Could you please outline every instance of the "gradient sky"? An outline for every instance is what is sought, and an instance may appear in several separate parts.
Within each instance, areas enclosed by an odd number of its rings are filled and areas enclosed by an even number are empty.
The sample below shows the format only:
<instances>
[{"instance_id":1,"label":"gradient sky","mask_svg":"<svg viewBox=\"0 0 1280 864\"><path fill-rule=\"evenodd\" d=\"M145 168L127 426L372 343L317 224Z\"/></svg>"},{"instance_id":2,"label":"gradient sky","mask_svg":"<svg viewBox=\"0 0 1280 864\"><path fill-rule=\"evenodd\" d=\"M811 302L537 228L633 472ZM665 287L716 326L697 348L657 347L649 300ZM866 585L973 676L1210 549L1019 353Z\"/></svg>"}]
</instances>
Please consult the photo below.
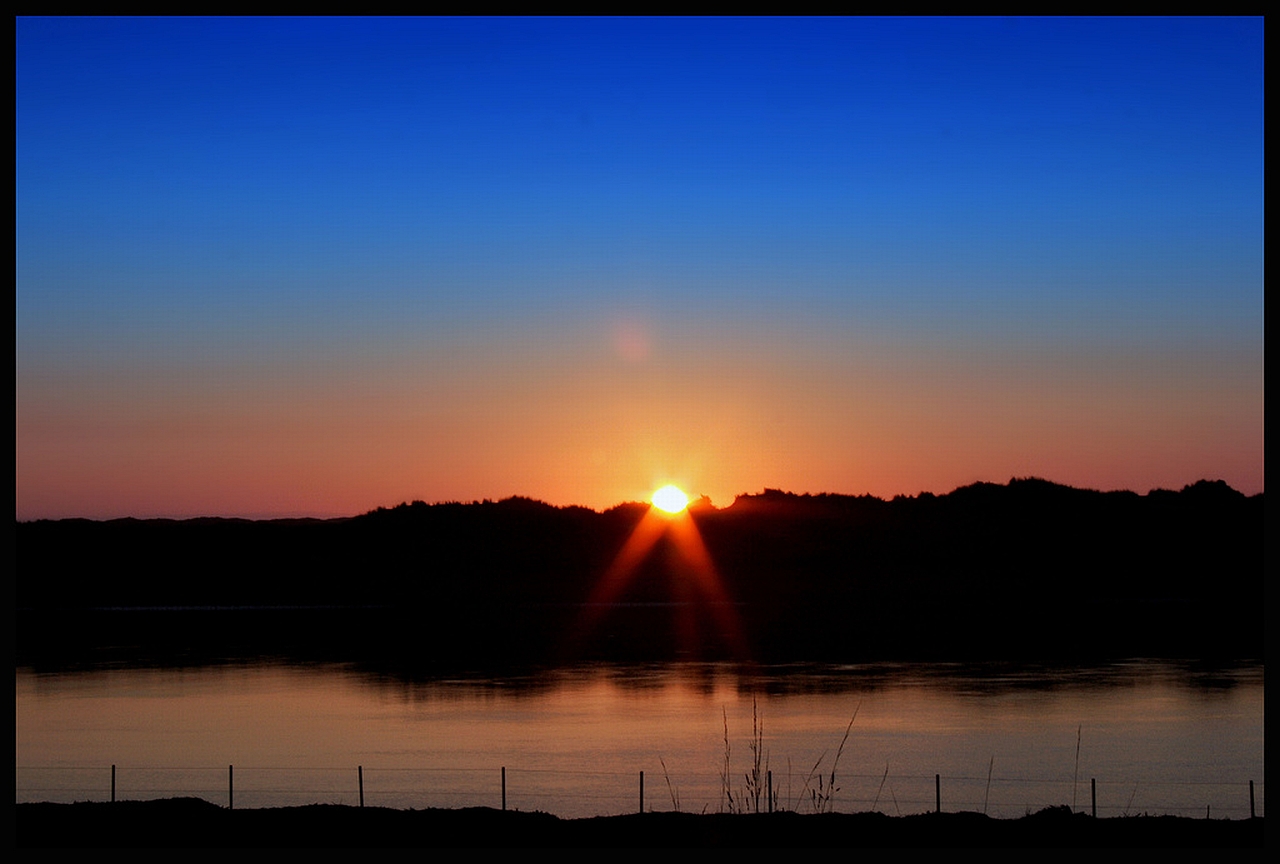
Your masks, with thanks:
<instances>
[{"instance_id":1,"label":"gradient sky","mask_svg":"<svg viewBox=\"0 0 1280 864\"><path fill-rule=\"evenodd\" d=\"M350 515L397 503L525 496L602 509L672 482L721 506L761 488L890 496L1033 475L1072 485L1143 492L1217 478L1249 494L1263 491L1264 26L1262 19L602 19L18 19L16 23L16 517Z\"/></svg>"}]
</instances>

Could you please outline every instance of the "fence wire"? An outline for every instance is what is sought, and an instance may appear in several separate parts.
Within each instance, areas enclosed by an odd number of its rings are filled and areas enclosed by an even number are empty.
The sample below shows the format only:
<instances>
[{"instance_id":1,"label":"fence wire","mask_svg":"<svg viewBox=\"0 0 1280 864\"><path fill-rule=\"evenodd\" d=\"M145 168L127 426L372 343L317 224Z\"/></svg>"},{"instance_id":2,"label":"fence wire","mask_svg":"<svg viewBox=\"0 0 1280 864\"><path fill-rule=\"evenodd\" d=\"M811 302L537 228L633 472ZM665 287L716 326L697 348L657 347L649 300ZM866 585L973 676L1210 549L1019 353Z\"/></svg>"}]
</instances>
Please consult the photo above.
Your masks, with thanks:
<instances>
[{"instance_id":1,"label":"fence wire","mask_svg":"<svg viewBox=\"0 0 1280 864\"><path fill-rule=\"evenodd\" d=\"M15 790L17 803L131 800L195 796L223 806L254 808L332 804L413 809L485 806L549 812L568 818L650 811L741 812L748 807L769 810L769 792L751 798L724 784L725 777L674 778L665 772L571 771L491 767L444 768L359 766L303 767L271 766L16 766ZM1079 779L885 773L845 773L833 789L774 774L772 781L773 809L803 812L880 812L893 816L934 810L980 812L999 818L1013 818L1051 807L1066 806L1102 817L1160 815L1238 819L1264 815L1264 783L1203 781Z\"/></svg>"}]
</instances>

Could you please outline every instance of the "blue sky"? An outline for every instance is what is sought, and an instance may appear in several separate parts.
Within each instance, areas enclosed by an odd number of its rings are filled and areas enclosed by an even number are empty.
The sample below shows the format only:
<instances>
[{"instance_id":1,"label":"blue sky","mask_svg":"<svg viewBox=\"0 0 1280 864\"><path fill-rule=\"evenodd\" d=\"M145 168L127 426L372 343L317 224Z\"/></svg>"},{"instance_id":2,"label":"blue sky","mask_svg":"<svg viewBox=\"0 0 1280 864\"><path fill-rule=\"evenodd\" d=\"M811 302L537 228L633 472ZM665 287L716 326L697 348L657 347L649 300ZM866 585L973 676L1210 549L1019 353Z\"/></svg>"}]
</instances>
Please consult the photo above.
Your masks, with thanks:
<instances>
[{"instance_id":1,"label":"blue sky","mask_svg":"<svg viewBox=\"0 0 1280 864\"><path fill-rule=\"evenodd\" d=\"M103 479L163 472L164 496L128 495L117 508L310 512L314 491L263 511L254 468L211 499L178 477L204 446L171 430L200 427L200 415L242 411L304 380L327 417L370 412L444 446L401 481L362 486L313 508L326 514L414 499L502 496L500 474L440 480L431 460L572 464L571 418L588 418L612 465L640 461L627 418L605 419L586 381L621 332L641 334L635 397L661 416L664 401L698 403L776 375L754 413L811 387L759 460L757 473L707 469L709 440L670 462L704 464L687 479L726 495L769 487L889 494L1032 471L1088 485L1181 485L1214 470L1205 424L1219 431L1224 479L1261 490L1264 79L1262 19L43 19L16 20L18 511L75 515L95 506L39 490L54 462ZM860 398L838 382L854 378L883 399L914 381L959 375L955 388L1014 409L1026 387L1057 401L1066 374L1091 452L1141 452L1140 436L1165 435L1172 416L1196 439L1145 471L1087 470L1060 445L1051 453L1016 447L942 461L933 475L860 470L844 456L807 456L789 469L780 454L873 439L850 416ZM445 435L413 399L430 390L513 430L552 414L566 417L537 447L507 437L473 453L467 423ZM578 502L571 483L513 469L510 493L599 506L644 487L655 468L584 477ZM367 451L407 452L367 430L314 445L339 463ZM501 409L533 376L557 393L508 416ZM168 420L111 426L149 400L167 403ZM359 404L334 378L345 373L383 395ZM673 427L646 427L671 450L688 415L675 409ZM218 432L227 471L248 430ZM316 484L316 463L296 464L278 483ZM1152 405L1115 427L1115 399ZM137 461L163 437L182 459ZM298 420L297 435L331 434ZM1196 409L1206 390L1225 403ZM111 394L109 411L83 393ZM1128 395L1098 395L1121 380ZM726 407L723 430L742 420ZM937 402L922 389L902 398Z\"/></svg>"}]
</instances>

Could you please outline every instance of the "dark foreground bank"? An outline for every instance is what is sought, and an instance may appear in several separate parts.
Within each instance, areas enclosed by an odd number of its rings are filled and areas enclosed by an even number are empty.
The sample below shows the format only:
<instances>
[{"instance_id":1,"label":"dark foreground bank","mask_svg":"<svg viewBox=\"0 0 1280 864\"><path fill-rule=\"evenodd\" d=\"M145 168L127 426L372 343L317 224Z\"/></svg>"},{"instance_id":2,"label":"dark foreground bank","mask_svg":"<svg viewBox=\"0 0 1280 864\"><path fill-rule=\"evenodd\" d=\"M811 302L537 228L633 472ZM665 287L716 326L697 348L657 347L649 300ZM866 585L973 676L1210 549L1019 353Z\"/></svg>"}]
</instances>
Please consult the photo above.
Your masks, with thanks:
<instances>
[{"instance_id":1,"label":"dark foreground bank","mask_svg":"<svg viewBox=\"0 0 1280 864\"><path fill-rule=\"evenodd\" d=\"M488 808L405 810L324 805L232 811L197 798L148 801L17 804L16 837L19 848L104 847L695 847L809 848L830 847L1151 847L1262 848L1264 819L1225 820L1159 816L1140 816L1097 819L1062 808L1052 808L1017 819L993 819L977 813L933 813L893 818L879 813L804 815L789 813L752 815L652 813L567 820L543 813L501 811Z\"/></svg>"}]
</instances>

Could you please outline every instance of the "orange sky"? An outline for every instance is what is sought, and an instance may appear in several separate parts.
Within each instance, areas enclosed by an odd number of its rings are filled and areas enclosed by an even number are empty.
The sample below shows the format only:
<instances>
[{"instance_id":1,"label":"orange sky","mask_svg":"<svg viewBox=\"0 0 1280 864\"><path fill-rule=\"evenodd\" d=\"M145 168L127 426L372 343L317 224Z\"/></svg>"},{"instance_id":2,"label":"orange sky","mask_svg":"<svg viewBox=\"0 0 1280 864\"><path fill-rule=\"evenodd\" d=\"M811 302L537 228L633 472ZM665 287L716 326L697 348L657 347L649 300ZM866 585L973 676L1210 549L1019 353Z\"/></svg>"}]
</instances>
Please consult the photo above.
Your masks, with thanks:
<instances>
[{"instance_id":1,"label":"orange sky","mask_svg":"<svg viewBox=\"0 0 1280 864\"><path fill-rule=\"evenodd\" d=\"M1248 494L1262 490L1261 372L1249 357L1129 359L1118 352L1064 357L1055 352L822 341L770 347L766 339L651 333L647 356L628 356L603 329L552 345L402 349L310 365L304 360L271 368L240 362L171 369L164 375L110 368L77 377L74 370L39 399L19 391L17 482L20 518L73 515L348 515L409 500L470 500L525 495L558 505L579 504L598 509L647 496L668 481L725 507L735 495L764 489L880 495L942 493L972 481L1034 476L1091 488L1178 488L1201 478L1222 479Z\"/></svg>"},{"instance_id":2,"label":"orange sky","mask_svg":"<svg viewBox=\"0 0 1280 864\"><path fill-rule=\"evenodd\" d=\"M668 481L722 505L761 488L890 496L1033 475L1069 485L1143 492L1217 478L1248 494L1263 490L1264 124L1263 19L383 19L19 18L16 28L16 517L350 515L408 500L465 501L518 495L599 509L643 498Z\"/></svg>"}]
</instances>

